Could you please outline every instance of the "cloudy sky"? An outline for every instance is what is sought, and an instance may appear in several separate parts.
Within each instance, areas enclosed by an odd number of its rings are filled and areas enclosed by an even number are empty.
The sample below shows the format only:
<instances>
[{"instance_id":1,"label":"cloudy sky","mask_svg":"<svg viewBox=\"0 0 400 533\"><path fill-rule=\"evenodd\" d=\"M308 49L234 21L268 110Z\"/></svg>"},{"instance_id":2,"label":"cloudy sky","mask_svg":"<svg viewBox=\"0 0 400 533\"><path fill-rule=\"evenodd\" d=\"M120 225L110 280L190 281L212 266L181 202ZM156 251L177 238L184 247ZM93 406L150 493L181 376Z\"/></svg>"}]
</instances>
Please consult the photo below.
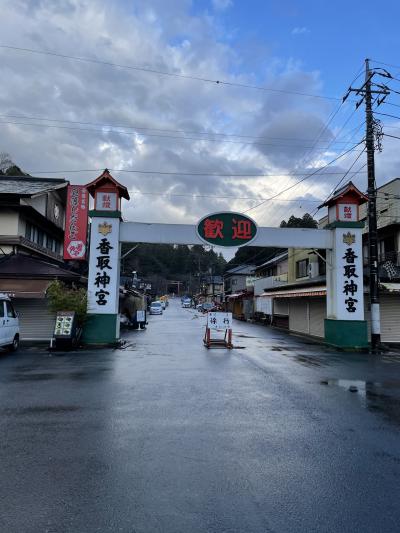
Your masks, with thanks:
<instances>
[{"instance_id":1,"label":"cloudy sky","mask_svg":"<svg viewBox=\"0 0 400 533\"><path fill-rule=\"evenodd\" d=\"M74 183L88 183L106 167L131 190L131 201L125 206L124 219L159 222L194 222L207 213L223 209L246 211L260 224L274 226L292 214L312 213L350 167L359 174L348 174L364 191L366 187L365 159L359 148L296 186L297 182L351 148L363 138L363 107L355 111L354 101L339 102L351 82L362 83L364 57L397 65L399 44L397 25L400 13L398 2L389 0L379 14L367 12L369 1L271 0L1 0L2 32L0 39L0 122L1 134L0 151L9 152L16 163L32 175L62 176ZM384 152L377 157L378 182L398 176L399 140L384 138ZM400 136L400 120L380 115L391 134ZM380 111L400 116L400 108L384 105ZM392 95L389 101L400 104L400 96ZM400 77L400 67L392 67L392 73Z\"/></svg>"}]
</instances>

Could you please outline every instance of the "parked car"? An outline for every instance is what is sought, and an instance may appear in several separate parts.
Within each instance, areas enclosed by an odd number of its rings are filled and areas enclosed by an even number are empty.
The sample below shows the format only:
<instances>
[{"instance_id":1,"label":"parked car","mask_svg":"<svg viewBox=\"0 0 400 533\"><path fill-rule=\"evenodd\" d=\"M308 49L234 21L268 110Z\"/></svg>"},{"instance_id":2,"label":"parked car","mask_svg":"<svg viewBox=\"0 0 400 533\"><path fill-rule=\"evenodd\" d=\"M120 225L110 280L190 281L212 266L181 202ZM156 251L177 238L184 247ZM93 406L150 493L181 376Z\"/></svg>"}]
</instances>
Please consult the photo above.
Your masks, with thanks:
<instances>
[{"instance_id":1,"label":"parked car","mask_svg":"<svg viewBox=\"0 0 400 533\"><path fill-rule=\"evenodd\" d=\"M205 313L210 311L214 309L215 305L213 303L205 302L202 305L202 309L203 313Z\"/></svg>"},{"instance_id":2,"label":"parked car","mask_svg":"<svg viewBox=\"0 0 400 533\"><path fill-rule=\"evenodd\" d=\"M187 298L188 299L184 299L182 303L182 307L185 308L190 308L191 306L191 300Z\"/></svg>"},{"instance_id":3,"label":"parked car","mask_svg":"<svg viewBox=\"0 0 400 533\"><path fill-rule=\"evenodd\" d=\"M155 301L151 303L150 308L150 314L153 315L161 315L163 314L163 310L162 305L160 301Z\"/></svg>"},{"instance_id":4,"label":"parked car","mask_svg":"<svg viewBox=\"0 0 400 533\"><path fill-rule=\"evenodd\" d=\"M160 300L161 305L163 310L167 309L166 308L166 304L167 305L165 300Z\"/></svg>"},{"instance_id":5,"label":"parked car","mask_svg":"<svg viewBox=\"0 0 400 533\"><path fill-rule=\"evenodd\" d=\"M0 294L0 346L8 349L14 351L18 349L20 336L18 316L8 296L4 294Z\"/></svg>"}]
</instances>

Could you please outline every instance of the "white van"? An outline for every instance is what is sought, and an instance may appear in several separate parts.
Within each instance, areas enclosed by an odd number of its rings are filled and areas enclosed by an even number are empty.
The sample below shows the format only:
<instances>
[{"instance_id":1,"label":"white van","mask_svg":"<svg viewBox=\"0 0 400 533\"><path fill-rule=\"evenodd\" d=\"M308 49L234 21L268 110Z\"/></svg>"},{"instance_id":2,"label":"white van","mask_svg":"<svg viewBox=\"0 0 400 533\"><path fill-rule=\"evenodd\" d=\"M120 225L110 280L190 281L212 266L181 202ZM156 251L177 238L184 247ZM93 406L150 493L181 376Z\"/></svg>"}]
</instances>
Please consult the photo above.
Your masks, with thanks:
<instances>
[{"instance_id":1,"label":"white van","mask_svg":"<svg viewBox=\"0 0 400 533\"><path fill-rule=\"evenodd\" d=\"M18 316L14 309L9 297L7 295L0 293L0 347L5 347L13 351L17 350L19 343L19 321Z\"/></svg>"}]
</instances>

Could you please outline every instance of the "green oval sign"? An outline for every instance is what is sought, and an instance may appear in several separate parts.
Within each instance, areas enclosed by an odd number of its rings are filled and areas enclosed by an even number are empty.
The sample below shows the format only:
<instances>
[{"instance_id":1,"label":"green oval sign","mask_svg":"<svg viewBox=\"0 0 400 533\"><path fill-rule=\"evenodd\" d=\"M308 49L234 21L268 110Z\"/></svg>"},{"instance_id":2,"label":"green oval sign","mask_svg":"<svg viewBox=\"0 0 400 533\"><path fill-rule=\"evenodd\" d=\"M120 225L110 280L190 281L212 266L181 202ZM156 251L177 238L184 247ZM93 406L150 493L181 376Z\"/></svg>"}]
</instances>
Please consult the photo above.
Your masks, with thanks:
<instances>
[{"instance_id":1,"label":"green oval sign","mask_svg":"<svg viewBox=\"0 0 400 533\"><path fill-rule=\"evenodd\" d=\"M207 215L201 219L197 226L197 232L200 238L206 242L217 246L234 247L239 247L250 243L257 236L257 225L253 220L243 214L231 212L221 212Z\"/></svg>"}]
</instances>

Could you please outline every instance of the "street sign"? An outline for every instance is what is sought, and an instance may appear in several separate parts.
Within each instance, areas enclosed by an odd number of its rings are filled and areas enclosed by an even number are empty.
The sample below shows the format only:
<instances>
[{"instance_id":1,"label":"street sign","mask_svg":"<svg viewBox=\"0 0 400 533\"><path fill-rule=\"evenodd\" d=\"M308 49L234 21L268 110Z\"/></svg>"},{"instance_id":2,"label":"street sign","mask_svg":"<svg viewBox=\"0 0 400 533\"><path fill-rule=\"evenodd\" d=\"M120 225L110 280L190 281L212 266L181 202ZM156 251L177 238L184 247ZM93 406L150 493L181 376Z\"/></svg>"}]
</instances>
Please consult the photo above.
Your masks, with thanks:
<instances>
[{"instance_id":1,"label":"street sign","mask_svg":"<svg viewBox=\"0 0 400 533\"><path fill-rule=\"evenodd\" d=\"M228 312L207 312L207 328L212 329L218 329L227 330L232 328L232 313Z\"/></svg>"},{"instance_id":2,"label":"street sign","mask_svg":"<svg viewBox=\"0 0 400 533\"><path fill-rule=\"evenodd\" d=\"M231 212L221 212L207 215L201 219L197 226L197 233L202 240L210 244L227 247L238 247L246 245L255 239L257 232L257 225L253 220L243 214Z\"/></svg>"}]
</instances>

